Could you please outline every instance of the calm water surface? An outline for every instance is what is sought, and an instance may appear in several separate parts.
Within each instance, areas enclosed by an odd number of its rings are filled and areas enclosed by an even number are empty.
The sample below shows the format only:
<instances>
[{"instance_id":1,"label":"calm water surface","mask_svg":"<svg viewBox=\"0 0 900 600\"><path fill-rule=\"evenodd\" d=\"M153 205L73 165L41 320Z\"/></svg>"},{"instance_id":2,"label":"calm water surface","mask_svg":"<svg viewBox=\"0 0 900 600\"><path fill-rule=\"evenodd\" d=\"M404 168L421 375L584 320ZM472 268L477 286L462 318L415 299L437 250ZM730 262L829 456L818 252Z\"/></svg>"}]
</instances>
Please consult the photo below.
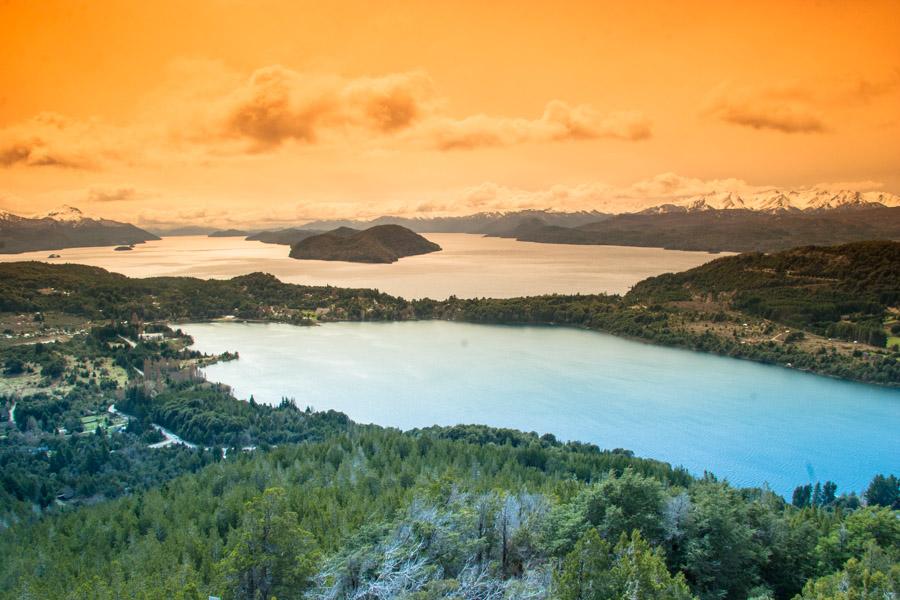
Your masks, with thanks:
<instances>
[{"instance_id":1,"label":"calm water surface","mask_svg":"<svg viewBox=\"0 0 900 600\"><path fill-rule=\"evenodd\" d=\"M268 324L216 323L181 326L195 338L195 347L204 352L240 351L240 360L208 367L208 378L231 385L240 398L275 404L284 396L296 398L298 405L343 411L355 420L406 429L439 424L477 423L554 434L561 438L593 442L605 448L627 447L640 455L683 465L697 475L707 469L739 485L768 485L786 495L799 483L832 479L845 491L862 489L875 473L900 472L900 391L839 381L745 361L647 345L597 333L565 328L488 326L442 322L338 323L315 327Z\"/></svg>"},{"instance_id":2,"label":"calm water surface","mask_svg":"<svg viewBox=\"0 0 900 600\"><path fill-rule=\"evenodd\" d=\"M58 263L71 262L96 266L132 277L170 276L191 276L203 278L227 278L259 271L270 273L288 283L374 288L407 298L486 297L510 297L551 293L622 293L644 278L667 272L681 271L700 265L717 257L709 253L612 246L585 246L531 243L467 234L424 234L443 248L441 252L405 258L393 264L381 265L290 259L288 246L249 242L241 238L211 238L204 236L171 237L138 245L130 252L115 252L111 247L58 250L61 259L48 259L49 251L0 256L0 261L39 260Z\"/></svg>"}]
</instances>

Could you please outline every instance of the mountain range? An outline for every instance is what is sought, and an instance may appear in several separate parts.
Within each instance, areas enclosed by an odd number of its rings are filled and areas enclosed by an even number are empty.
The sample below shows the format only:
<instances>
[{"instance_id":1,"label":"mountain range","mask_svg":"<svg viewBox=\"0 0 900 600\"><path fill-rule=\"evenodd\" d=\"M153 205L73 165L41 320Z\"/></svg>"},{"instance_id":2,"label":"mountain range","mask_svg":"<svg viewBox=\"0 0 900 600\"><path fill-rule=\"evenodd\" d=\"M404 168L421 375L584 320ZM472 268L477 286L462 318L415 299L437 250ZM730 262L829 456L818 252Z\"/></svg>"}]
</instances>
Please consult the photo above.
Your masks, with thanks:
<instances>
[{"instance_id":1,"label":"mountain range","mask_svg":"<svg viewBox=\"0 0 900 600\"><path fill-rule=\"evenodd\" d=\"M483 212L465 216L423 217L410 218L406 217L384 216L369 220L318 220L302 225L299 229L324 230L332 230L339 227L362 229L382 225L399 225L420 233L467 233L489 235L505 232L531 219L540 218L547 224L568 227L573 227L605 219L610 215L596 211L565 212L549 210L522 210L509 212Z\"/></svg>"},{"instance_id":2,"label":"mountain range","mask_svg":"<svg viewBox=\"0 0 900 600\"><path fill-rule=\"evenodd\" d=\"M530 242L564 244L654 247L678 250L717 252L722 251L745 252L753 251L768 252L804 245L829 245L867 240L900 240L900 208L875 207L855 210L805 210L768 212L745 209L715 209L615 215L604 220L572 228L552 226L536 218L498 236Z\"/></svg>"},{"instance_id":3,"label":"mountain range","mask_svg":"<svg viewBox=\"0 0 900 600\"><path fill-rule=\"evenodd\" d=\"M78 208L65 206L45 214L32 217L24 217L0 210L0 253L15 253L45 250L56 250L75 247L104 246L126 246L152 240L159 240L157 236L130 224L116 221L85 216Z\"/></svg>"},{"instance_id":4,"label":"mountain range","mask_svg":"<svg viewBox=\"0 0 900 600\"><path fill-rule=\"evenodd\" d=\"M285 229L252 233L247 240L295 246L302 240L341 228L360 230L394 224L416 233L465 233L517 239L523 241L546 243L647 246L686 250L725 251L770 251L803 244L834 244L870 239L900 239L900 196L888 192L840 190L813 187L792 190L772 189L742 193L732 191L712 192L665 203L633 213L611 214L594 211L529 210L484 212L463 216L419 217L384 216L369 220L320 220ZM0 254L84 246L127 245L160 238L131 224L86 216L77 208L66 206L43 215L23 218L0 210ZM245 233L237 229L218 233L207 228L190 227L167 231L165 235L209 233L215 237Z\"/></svg>"},{"instance_id":5,"label":"mountain range","mask_svg":"<svg viewBox=\"0 0 900 600\"><path fill-rule=\"evenodd\" d=\"M695 196L673 203L662 204L640 211L641 214L657 214L677 212L694 212L712 210L748 210L771 213L786 212L840 210L863 208L900 207L900 195L883 192L864 192L848 190L835 191L819 188L784 191L775 189L742 194L729 191L708 193Z\"/></svg>"},{"instance_id":6,"label":"mountain range","mask_svg":"<svg viewBox=\"0 0 900 600\"><path fill-rule=\"evenodd\" d=\"M799 245L818 244L827 245L873 239L900 239L900 196L884 192L831 191L819 187L798 190L769 190L740 195L734 192L714 192L660 205L634 213L608 214L595 211L563 212L547 210L527 210L508 212L486 212L459 217L411 218L385 216L366 221L343 220L315 221L296 228L260 233L247 239L292 245L322 230L341 227L360 228L394 223L420 233L468 233L543 243L599 245L619 245L705 251L773 251Z\"/></svg>"}]
</instances>

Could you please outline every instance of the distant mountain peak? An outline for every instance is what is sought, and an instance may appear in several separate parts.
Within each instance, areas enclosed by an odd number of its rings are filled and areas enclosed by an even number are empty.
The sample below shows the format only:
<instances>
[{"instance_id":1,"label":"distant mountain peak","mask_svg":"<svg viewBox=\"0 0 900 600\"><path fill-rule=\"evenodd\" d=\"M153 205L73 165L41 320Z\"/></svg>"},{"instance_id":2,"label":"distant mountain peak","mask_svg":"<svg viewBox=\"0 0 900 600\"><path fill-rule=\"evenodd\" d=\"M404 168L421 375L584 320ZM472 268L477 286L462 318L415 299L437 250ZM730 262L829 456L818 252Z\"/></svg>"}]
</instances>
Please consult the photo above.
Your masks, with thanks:
<instances>
[{"instance_id":1,"label":"distant mountain peak","mask_svg":"<svg viewBox=\"0 0 900 600\"><path fill-rule=\"evenodd\" d=\"M47 213L34 218L40 218L51 219L58 222L78 222L87 219L87 218L81 210L75 207L68 205L62 205L62 206Z\"/></svg>"},{"instance_id":2,"label":"distant mountain peak","mask_svg":"<svg viewBox=\"0 0 900 600\"><path fill-rule=\"evenodd\" d=\"M0 254L4 254L42 250L56 250L73 247L108 246L126 246L160 238L131 224L99 218L88 217L80 209L67 205L46 213L29 218L4 212L0 214Z\"/></svg>"}]
</instances>

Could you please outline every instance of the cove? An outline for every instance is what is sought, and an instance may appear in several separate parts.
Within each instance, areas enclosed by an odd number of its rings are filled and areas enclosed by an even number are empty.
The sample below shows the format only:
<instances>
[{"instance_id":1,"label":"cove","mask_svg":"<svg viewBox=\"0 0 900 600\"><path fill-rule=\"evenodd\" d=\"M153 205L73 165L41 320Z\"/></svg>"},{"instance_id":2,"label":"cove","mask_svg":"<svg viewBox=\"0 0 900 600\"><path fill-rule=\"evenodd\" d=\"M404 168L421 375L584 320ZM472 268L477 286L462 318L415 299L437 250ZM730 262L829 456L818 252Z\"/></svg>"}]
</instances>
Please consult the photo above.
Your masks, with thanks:
<instances>
[{"instance_id":1,"label":"cove","mask_svg":"<svg viewBox=\"0 0 900 600\"><path fill-rule=\"evenodd\" d=\"M778 367L636 342L594 332L561 327L479 325L434 321L390 323L332 323L317 327L251 323L204 323L178 326L195 338L194 348L204 352L239 351L241 359L207 367L207 378L230 385L238 398L274 404L284 397L294 397L299 406L342 411L356 421L402 428L475 423L557 435L558 439L591 442L603 448L626 448L638 455L667 461L699 475L707 470L740 486L768 486L786 496L799 484L832 479L839 485L838 492L861 491L876 473L900 472L900 391L825 378Z\"/></svg>"}]
</instances>

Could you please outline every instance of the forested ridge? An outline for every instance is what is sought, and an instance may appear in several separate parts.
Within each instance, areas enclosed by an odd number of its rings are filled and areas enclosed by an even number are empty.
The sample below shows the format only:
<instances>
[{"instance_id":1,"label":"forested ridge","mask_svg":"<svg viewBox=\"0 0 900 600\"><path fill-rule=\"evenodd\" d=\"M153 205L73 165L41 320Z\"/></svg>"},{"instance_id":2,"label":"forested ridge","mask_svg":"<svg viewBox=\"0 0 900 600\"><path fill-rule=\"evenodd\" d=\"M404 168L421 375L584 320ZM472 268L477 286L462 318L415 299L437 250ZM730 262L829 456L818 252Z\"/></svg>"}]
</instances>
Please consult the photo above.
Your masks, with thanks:
<instances>
[{"instance_id":1,"label":"forested ridge","mask_svg":"<svg viewBox=\"0 0 900 600\"><path fill-rule=\"evenodd\" d=\"M876 346L883 346L887 339L884 324L886 310L900 306L900 243L864 242L832 247L805 247L774 254L749 253L714 261L683 273L664 275L642 281L630 292L629 298L653 300L687 300L702 294L729 296L731 306L741 311L832 337L861 339Z\"/></svg>"}]
</instances>

